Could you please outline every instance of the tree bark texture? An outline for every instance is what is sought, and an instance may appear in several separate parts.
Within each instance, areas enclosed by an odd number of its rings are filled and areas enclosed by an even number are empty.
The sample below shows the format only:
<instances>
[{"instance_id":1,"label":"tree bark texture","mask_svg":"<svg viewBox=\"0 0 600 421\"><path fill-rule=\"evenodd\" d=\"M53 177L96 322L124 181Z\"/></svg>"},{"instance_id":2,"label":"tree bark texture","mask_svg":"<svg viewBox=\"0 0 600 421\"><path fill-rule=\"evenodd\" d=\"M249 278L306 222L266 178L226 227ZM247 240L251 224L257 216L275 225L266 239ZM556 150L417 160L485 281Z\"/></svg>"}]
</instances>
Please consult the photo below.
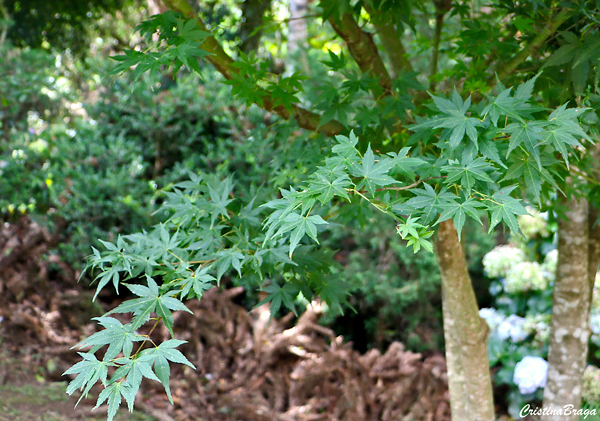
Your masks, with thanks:
<instances>
[{"instance_id":1,"label":"tree bark texture","mask_svg":"<svg viewBox=\"0 0 600 421\"><path fill-rule=\"evenodd\" d=\"M552 323L548 361L549 365L547 382L544 392L543 406L556 414L543 416L543 421L579 421L579 415L558 415L565 405L573 405L575 410L581 407L582 377L586 364L590 331L589 322L592 286L589 267L590 252L588 217L588 202L584 199L573 199L567 203L568 210L565 214L566 218L559 221L558 263L553 298ZM597 262L593 272L595 277Z\"/></svg>"},{"instance_id":2,"label":"tree bark texture","mask_svg":"<svg viewBox=\"0 0 600 421\"><path fill-rule=\"evenodd\" d=\"M487 349L488 326L484 320L480 318L475 295L467 267L465 256L454 225L450 219L439 224L435 249L441 273L445 344L452 417L455 421L495 421L492 387Z\"/></svg>"},{"instance_id":3,"label":"tree bark texture","mask_svg":"<svg viewBox=\"0 0 600 421\"><path fill-rule=\"evenodd\" d=\"M244 21L240 28L239 33L241 41L240 49L246 54L249 55L257 50L263 31L260 26L263 24L263 19L265 12L271 7L271 0L245 0L241 6Z\"/></svg>"}]
</instances>

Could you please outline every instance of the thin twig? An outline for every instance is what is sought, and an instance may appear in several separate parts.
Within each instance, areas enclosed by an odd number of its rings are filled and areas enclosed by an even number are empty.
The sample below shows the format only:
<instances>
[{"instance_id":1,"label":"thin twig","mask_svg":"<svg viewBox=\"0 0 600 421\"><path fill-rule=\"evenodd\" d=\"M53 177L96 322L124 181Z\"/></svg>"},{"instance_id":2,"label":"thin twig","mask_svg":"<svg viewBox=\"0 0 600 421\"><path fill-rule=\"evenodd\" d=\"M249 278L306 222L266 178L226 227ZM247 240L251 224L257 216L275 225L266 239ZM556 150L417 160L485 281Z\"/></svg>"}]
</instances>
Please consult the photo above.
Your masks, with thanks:
<instances>
[{"instance_id":1,"label":"thin twig","mask_svg":"<svg viewBox=\"0 0 600 421\"><path fill-rule=\"evenodd\" d=\"M401 187L386 187L379 189L376 190L377 192L382 191L389 191L387 190L395 191L399 191L408 190L415 187L428 180L433 179L445 178L448 176L437 176L433 177L430 177L418 180L410 185Z\"/></svg>"}]
</instances>

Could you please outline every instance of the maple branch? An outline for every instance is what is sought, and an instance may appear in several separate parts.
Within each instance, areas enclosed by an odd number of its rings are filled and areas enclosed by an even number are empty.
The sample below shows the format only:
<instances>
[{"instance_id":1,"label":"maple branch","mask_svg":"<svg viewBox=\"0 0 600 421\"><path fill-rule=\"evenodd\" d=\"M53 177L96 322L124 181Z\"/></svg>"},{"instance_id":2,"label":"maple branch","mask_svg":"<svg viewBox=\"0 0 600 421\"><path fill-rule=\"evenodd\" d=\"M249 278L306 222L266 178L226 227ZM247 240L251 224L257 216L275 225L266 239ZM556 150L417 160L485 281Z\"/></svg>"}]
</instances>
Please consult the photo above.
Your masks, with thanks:
<instances>
[{"instance_id":1,"label":"maple branch","mask_svg":"<svg viewBox=\"0 0 600 421\"><path fill-rule=\"evenodd\" d=\"M498 78L501 80L513 73L517 68L521 64L546 42L549 37L553 35L556 31L569 17L570 9L562 9L559 13L552 17L550 17L545 26L532 41L517 54L497 72ZM492 80L496 78L494 77L489 79Z\"/></svg>"},{"instance_id":2,"label":"maple branch","mask_svg":"<svg viewBox=\"0 0 600 421\"><path fill-rule=\"evenodd\" d=\"M391 63L392 71L396 76L403 71L412 71L413 69L412 65L406 56L406 51L402 42L392 22L380 24L375 20L373 20L373 24ZM363 5L371 17L375 16L377 12L373 8L367 1Z\"/></svg>"},{"instance_id":3,"label":"maple branch","mask_svg":"<svg viewBox=\"0 0 600 421\"><path fill-rule=\"evenodd\" d=\"M435 177L430 177L422 179L419 180L407 186L399 187L385 187L375 190L378 191L399 191L408 190L416 187L425 181L433 179L445 178L448 176L433 176Z\"/></svg>"},{"instance_id":4,"label":"maple branch","mask_svg":"<svg viewBox=\"0 0 600 421\"><path fill-rule=\"evenodd\" d=\"M430 65L430 84L429 89L432 90L435 88L435 82L433 78L436 75L438 67L439 52L439 48L441 40L441 35L444 22L445 15L450 11L451 7L451 1L445 0L440 0L434 2L436 9L436 22L432 57Z\"/></svg>"},{"instance_id":5,"label":"maple branch","mask_svg":"<svg viewBox=\"0 0 600 421\"><path fill-rule=\"evenodd\" d=\"M321 116L296 105L292 104L289 110L282 105L275 105L274 98L265 91L262 97L262 104L256 103L267 111L273 111L286 120L293 118L298 122L299 126L305 129L317 132L321 132L329 136L334 136L344 131L345 127L336 120L332 120L320 126ZM234 66L235 62L223 49L213 35L203 40L202 49L211 54L206 57L221 74L227 79L233 79L235 75L239 73L239 69ZM197 19L198 26L205 32L210 32L202 20L190 4L185 0L163 0L163 3L170 9L178 12L190 19Z\"/></svg>"},{"instance_id":6,"label":"maple branch","mask_svg":"<svg viewBox=\"0 0 600 421\"><path fill-rule=\"evenodd\" d=\"M379 80L379 84L384 90L385 95L391 95L392 84L390 76L374 42L372 34L364 31L359 27L353 16L349 13L344 13L337 21L333 16L328 19L335 32L345 41L352 56L363 73L368 72Z\"/></svg>"}]
</instances>

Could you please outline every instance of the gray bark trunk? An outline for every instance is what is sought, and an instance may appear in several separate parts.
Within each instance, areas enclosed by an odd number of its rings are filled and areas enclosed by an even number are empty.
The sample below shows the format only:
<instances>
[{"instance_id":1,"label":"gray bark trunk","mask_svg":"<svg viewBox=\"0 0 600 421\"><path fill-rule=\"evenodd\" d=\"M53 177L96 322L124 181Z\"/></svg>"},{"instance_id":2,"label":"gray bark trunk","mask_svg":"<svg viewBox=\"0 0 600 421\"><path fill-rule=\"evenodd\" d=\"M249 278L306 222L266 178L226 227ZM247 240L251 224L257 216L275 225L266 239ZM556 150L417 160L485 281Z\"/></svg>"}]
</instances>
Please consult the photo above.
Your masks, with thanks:
<instances>
[{"instance_id":1,"label":"gray bark trunk","mask_svg":"<svg viewBox=\"0 0 600 421\"><path fill-rule=\"evenodd\" d=\"M590 273L589 266L590 253L588 217L588 202L584 199L568 201L568 210L565 214L566 220L559 220L558 263L553 298L552 323L548 361L549 365L547 382L544 392L543 408L548 410L548 414L543 416L543 421L579 421L579 416L575 414L569 415L560 414L567 404L576 410L581 407L582 377L586 364L590 331L589 324L591 293Z\"/></svg>"},{"instance_id":2,"label":"gray bark trunk","mask_svg":"<svg viewBox=\"0 0 600 421\"><path fill-rule=\"evenodd\" d=\"M288 51L291 55L298 51L307 40L307 28L305 16L307 12L307 0L289 0L290 18L288 34Z\"/></svg>"},{"instance_id":3,"label":"gray bark trunk","mask_svg":"<svg viewBox=\"0 0 600 421\"><path fill-rule=\"evenodd\" d=\"M452 417L455 421L495 421L492 387L487 350L488 325L479 315L479 310L469 274L465 257L454 224L450 219L439 224L435 249L441 273L445 344Z\"/></svg>"}]
</instances>

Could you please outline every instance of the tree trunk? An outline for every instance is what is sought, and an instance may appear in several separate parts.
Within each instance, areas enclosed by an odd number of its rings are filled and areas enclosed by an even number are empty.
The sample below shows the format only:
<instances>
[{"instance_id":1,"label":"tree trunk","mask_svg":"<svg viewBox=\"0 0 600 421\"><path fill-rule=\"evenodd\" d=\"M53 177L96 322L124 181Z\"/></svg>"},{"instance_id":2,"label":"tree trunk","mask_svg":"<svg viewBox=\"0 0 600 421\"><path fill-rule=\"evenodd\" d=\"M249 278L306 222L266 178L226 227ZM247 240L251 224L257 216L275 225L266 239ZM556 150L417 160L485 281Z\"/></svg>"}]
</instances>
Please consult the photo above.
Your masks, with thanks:
<instances>
[{"instance_id":1,"label":"tree trunk","mask_svg":"<svg viewBox=\"0 0 600 421\"><path fill-rule=\"evenodd\" d=\"M245 0L241 7L244 21L241 26L239 32L241 43L240 48L245 54L250 55L251 52L256 52L263 32L261 28L265 12L271 7L271 0Z\"/></svg>"},{"instance_id":2,"label":"tree trunk","mask_svg":"<svg viewBox=\"0 0 600 421\"><path fill-rule=\"evenodd\" d=\"M468 271L465 257L454 224L450 219L439 224L435 247L437 258L441 273L445 344L452 417L455 421L495 421L492 387L487 349L488 326L484 320L480 318L475 295Z\"/></svg>"},{"instance_id":3,"label":"tree trunk","mask_svg":"<svg viewBox=\"0 0 600 421\"><path fill-rule=\"evenodd\" d=\"M552 323L548 361L549 365L547 382L544 392L543 408L548 410L548 415L543 416L543 421L579 421L579 416L575 414L567 415L560 414L566 405L573 405L573 409L577 410L581 407L582 377L586 364L590 331L589 324L592 285L590 281L589 269L590 249L588 230L588 203L584 198L568 202L568 210L565 214L566 218L559 221L558 265L553 295Z\"/></svg>"}]
</instances>

